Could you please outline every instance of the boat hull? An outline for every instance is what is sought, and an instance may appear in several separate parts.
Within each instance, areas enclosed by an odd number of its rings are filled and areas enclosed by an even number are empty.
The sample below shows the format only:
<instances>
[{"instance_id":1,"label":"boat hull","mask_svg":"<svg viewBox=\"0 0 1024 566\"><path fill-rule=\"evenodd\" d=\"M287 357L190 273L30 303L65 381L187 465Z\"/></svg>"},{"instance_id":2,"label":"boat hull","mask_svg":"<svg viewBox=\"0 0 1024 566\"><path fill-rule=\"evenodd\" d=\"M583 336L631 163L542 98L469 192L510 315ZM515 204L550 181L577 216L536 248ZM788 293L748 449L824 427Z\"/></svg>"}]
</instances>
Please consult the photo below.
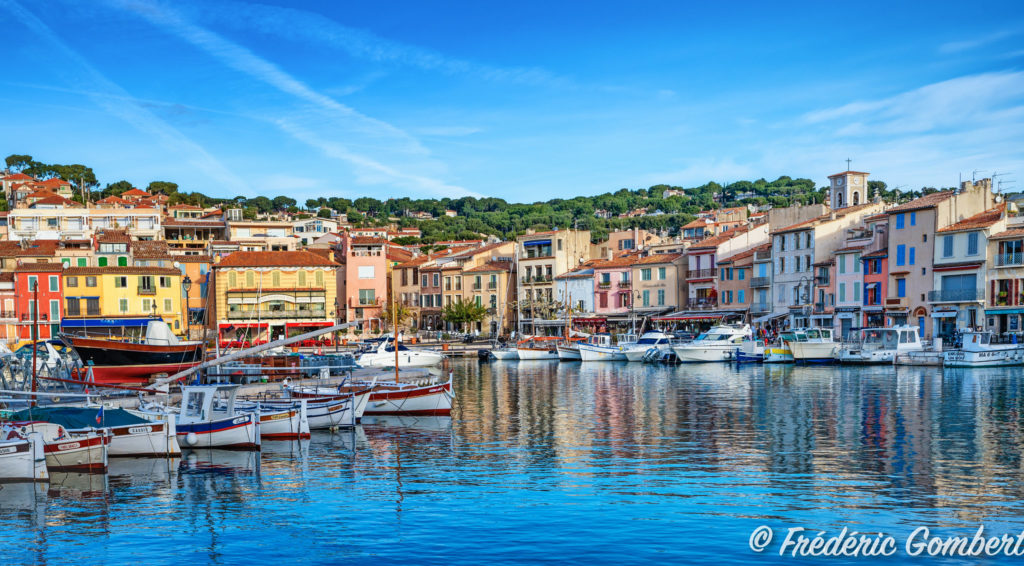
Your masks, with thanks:
<instances>
[{"instance_id":1,"label":"boat hull","mask_svg":"<svg viewBox=\"0 0 1024 566\"><path fill-rule=\"evenodd\" d=\"M838 350L838 344L827 342L790 342L789 347L795 363L819 363L824 364L835 363Z\"/></svg>"},{"instance_id":2,"label":"boat hull","mask_svg":"<svg viewBox=\"0 0 1024 566\"><path fill-rule=\"evenodd\" d=\"M1013 366L1024 365L1024 345L1023 347L994 350L971 351L955 350L944 353L943 366L953 368L973 368Z\"/></svg>"},{"instance_id":3,"label":"boat hull","mask_svg":"<svg viewBox=\"0 0 1024 566\"><path fill-rule=\"evenodd\" d=\"M518 360L558 360L559 356L557 348L551 347L553 348L521 348L517 349Z\"/></svg>"},{"instance_id":4,"label":"boat hull","mask_svg":"<svg viewBox=\"0 0 1024 566\"><path fill-rule=\"evenodd\" d=\"M165 422L154 422L147 424L137 424L110 428L112 435L108 450L108 457L175 457L181 455L181 450L177 440L173 424Z\"/></svg>"},{"instance_id":5,"label":"boat hull","mask_svg":"<svg viewBox=\"0 0 1024 566\"><path fill-rule=\"evenodd\" d=\"M46 482L49 477L46 461L44 444L39 434L31 434L24 438L19 438L0 442L0 483L21 482Z\"/></svg>"},{"instance_id":6,"label":"boat hull","mask_svg":"<svg viewBox=\"0 0 1024 566\"><path fill-rule=\"evenodd\" d=\"M891 349L881 350L845 349L840 349L837 354L837 361L842 364L859 365L892 364L897 352Z\"/></svg>"},{"instance_id":7,"label":"boat hull","mask_svg":"<svg viewBox=\"0 0 1024 566\"><path fill-rule=\"evenodd\" d=\"M310 430L306 416L301 407L282 410L275 410L260 412L260 436L262 440L296 440L310 437Z\"/></svg>"},{"instance_id":8,"label":"boat hull","mask_svg":"<svg viewBox=\"0 0 1024 566\"><path fill-rule=\"evenodd\" d=\"M490 355L493 359L498 360L518 360L519 358L516 350L512 349L496 349L490 351Z\"/></svg>"},{"instance_id":9,"label":"boat hull","mask_svg":"<svg viewBox=\"0 0 1024 566\"><path fill-rule=\"evenodd\" d=\"M624 354L627 361L634 362L641 362L646 361L647 357L652 351L656 351L655 361L660 361L667 353L671 353L672 351L671 347L665 346L643 346L639 347L632 347L624 351Z\"/></svg>"},{"instance_id":10,"label":"boat hull","mask_svg":"<svg viewBox=\"0 0 1024 566\"><path fill-rule=\"evenodd\" d=\"M440 365L444 359L443 355L434 352L424 351L400 351L398 357L398 368L430 367ZM372 367L376 368L395 367L395 357L394 352L375 352L365 354L359 357L357 363L363 367Z\"/></svg>"},{"instance_id":11,"label":"boat hull","mask_svg":"<svg viewBox=\"0 0 1024 566\"><path fill-rule=\"evenodd\" d=\"M583 362L609 361L627 361L626 354L621 348L615 347L606 347L581 344L579 348L580 355Z\"/></svg>"},{"instance_id":12,"label":"boat hull","mask_svg":"<svg viewBox=\"0 0 1024 566\"><path fill-rule=\"evenodd\" d=\"M558 346L557 349L559 360L564 361L582 361L582 357L578 348L576 347L572 347Z\"/></svg>"},{"instance_id":13,"label":"boat hull","mask_svg":"<svg viewBox=\"0 0 1024 566\"><path fill-rule=\"evenodd\" d=\"M177 425L176 432L179 444L184 448L207 448L249 450L258 450L260 446L260 435L257 417L251 413L203 422Z\"/></svg>"},{"instance_id":14,"label":"boat hull","mask_svg":"<svg viewBox=\"0 0 1024 566\"><path fill-rule=\"evenodd\" d=\"M106 471L108 462L107 444L110 438L104 434L93 432L85 435L75 436L45 443L44 448L48 472L69 472L102 473Z\"/></svg>"},{"instance_id":15,"label":"boat hull","mask_svg":"<svg viewBox=\"0 0 1024 566\"><path fill-rule=\"evenodd\" d=\"M765 349L763 359L763 363L794 363L792 352L788 348L778 347L770 347Z\"/></svg>"},{"instance_id":16,"label":"boat hull","mask_svg":"<svg viewBox=\"0 0 1024 566\"><path fill-rule=\"evenodd\" d=\"M735 356L736 345L708 346L693 346L685 345L673 347L673 350L679 362L684 363L717 362L724 362L733 360Z\"/></svg>"},{"instance_id":17,"label":"boat hull","mask_svg":"<svg viewBox=\"0 0 1024 566\"><path fill-rule=\"evenodd\" d=\"M91 365L94 380L98 383L146 383L156 374L172 374L193 367L203 361L203 344L184 344L171 346L130 343L110 340L70 337L65 339L76 352L86 366Z\"/></svg>"},{"instance_id":18,"label":"boat hull","mask_svg":"<svg viewBox=\"0 0 1024 566\"><path fill-rule=\"evenodd\" d=\"M393 383L377 384L376 388L369 394L364 414L368 416L379 415L450 416L453 396L451 380L444 383L425 386Z\"/></svg>"}]
</instances>

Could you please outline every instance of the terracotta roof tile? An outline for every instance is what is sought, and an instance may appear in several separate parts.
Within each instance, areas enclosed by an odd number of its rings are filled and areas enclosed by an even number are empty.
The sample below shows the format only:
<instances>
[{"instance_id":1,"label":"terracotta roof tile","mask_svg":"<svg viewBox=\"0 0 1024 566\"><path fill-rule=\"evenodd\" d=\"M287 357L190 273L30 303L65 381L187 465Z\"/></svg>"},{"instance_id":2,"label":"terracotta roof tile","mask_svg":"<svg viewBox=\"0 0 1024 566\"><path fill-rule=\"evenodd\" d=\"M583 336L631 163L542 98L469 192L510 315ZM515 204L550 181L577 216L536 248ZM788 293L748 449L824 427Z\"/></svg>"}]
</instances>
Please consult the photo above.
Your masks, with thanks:
<instances>
[{"instance_id":1,"label":"terracotta roof tile","mask_svg":"<svg viewBox=\"0 0 1024 566\"><path fill-rule=\"evenodd\" d=\"M59 205L69 207L78 207L82 206L75 202L55 194L54 195L39 199L32 204L32 206L41 205Z\"/></svg>"},{"instance_id":2,"label":"terracotta roof tile","mask_svg":"<svg viewBox=\"0 0 1024 566\"><path fill-rule=\"evenodd\" d=\"M125 230L118 230L102 229L96 235L96 241L99 243L131 243L131 235Z\"/></svg>"},{"instance_id":3,"label":"terracotta roof tile","mask_svg":"<svg viewBox=\"0 0 1024 566\"><path fill-rule=\"evenodd\" d=\"M103 267L70 267L64 270L64 275L71 276L113 274L136 275L181 275L181 272L177 269L169 267L143 266L107 266Z\"/></svg>"},{"instance_id":4,"label":"terracotta roof tile","mask_svg":"<svg viewBox=\"0 0 1024 566\"><path fill-rule=\"evenodd\" d=\"M312 252L306 251L237 251L226 256L218 263L216 267L300 267L321 266L336 267L338 264Z\"/></svg>"},{"instance_id":5,"label":"terracotta roof tile","mask_svg":"<svg viewBox=\"0 0 1024 566\"><path fill-rule=\"evenodd\" d=\"M737 236L745 233L749 231L749 226L738 226L737 228L727 231L715 236L710 237L695 243L690 249L700 249L717 248L717 246Z\"/></svg>"},{"instance_id":6,"label":"terracotta roof tile","mask_svg":"<svg viewBox=\"0 0 1024 566\"><path fill-rule=\"evenodd\" d=\"M382 244L386 244L389 242L385 239L376 237L366 236L352 236L351 241L353 245L365 245Z\"/></svg>"},{"instance_id":7,"label":"terracotta roof tile","mask_svg":"<svg viewBox=\"0 0 1024 566\"><path fill-rule=\"evenodd\" d=\"M60 272L64 270L63 263L43 262L38 263L26 263L19 265L14 268L14 272Z\"/></svg>"},{"instance_id":8,"label":"terracotta roof tile","mask_svg":"<svg viewBox=\"0 0 1024 566\"><path fill-rule=\"evenodd\" d=\"M685 255L682 253L668 253L664 254L653 254L638 258L634 261L634 265L643 265L665 263L670 263Z\"/></svg>"},{"instance_id":9,"label":"terracotta roof tile","mask_svg":"<svg viewBox=\"0 0 1024 566\"><path fill-rule=\"evenodd\" d=\"M888 256L888 250L883 248L883 249L876 250L861 256L861 260L862 259L883 258Z\"/></svg>"},{"instance_id":10,"label":"terracotta roof tile","mask_svg":"<svg viewBox=\"0 0 1024 566\"><path fill-rule=\"evenodd\" d=\"M34 178L26 174L20 172L5 176L0 179L10 181L17 180L34 181Z\"/></svg>"},{"instance_id":11,"label":"terracotta roof tile","mask_svg":"<svg viewBox=\"0 0 1024 566\"><path fill-rule=\"evenodd\" d=\"M1020 228L1016 228L997 233L989 237L989 239L1002 239L1017 238L1024 237L1024 229Z\"/></svg>"},{"instance_id":12,"label":"terracotta roof tile","mask_svg":"<svg viewBox=\"0 0 1024 566\"><path fill-rule=\"evenodd\" d=\"M1005 210L1005 203L995 208L987 210L948 226L939 229L937 232L952 232L983 229L993 225L1001 219Z\"/></svg>"},{"instance_id":13,"label":"terracotta roof tile","mask_svg":"<svg viewBox=\"0 0 1024 566\"><path fill-rule=\"evenodd\" d=\"M890 215L896 213L931 208L953 196L952 191L942 191L940 192L932 193L890 209L884 212Z\"/></svg>"},{"instance_id":14,"label":"terracotta roof tile","mask_svg":"<svg viewBox=\"0 0 1024 566\"><path fill-rule=\"evenodd\" d=\"M502 262L498 261L494 262L489 262L477 267L465 270L467 272L510 272L512 268L512 264L509 262Z\"/></svg>"},{"instance_id":15,"label":"terracotta roof tile","mask_svg":"<svg viewBox=\"0 0 1024 566\"><path fill-rule=\"evenodd\" d=\"M136 188L132 188L122 193L121 192L121 196L128 196L149 197L153 195L143 190Z\"/></svg>"}]
</instances>

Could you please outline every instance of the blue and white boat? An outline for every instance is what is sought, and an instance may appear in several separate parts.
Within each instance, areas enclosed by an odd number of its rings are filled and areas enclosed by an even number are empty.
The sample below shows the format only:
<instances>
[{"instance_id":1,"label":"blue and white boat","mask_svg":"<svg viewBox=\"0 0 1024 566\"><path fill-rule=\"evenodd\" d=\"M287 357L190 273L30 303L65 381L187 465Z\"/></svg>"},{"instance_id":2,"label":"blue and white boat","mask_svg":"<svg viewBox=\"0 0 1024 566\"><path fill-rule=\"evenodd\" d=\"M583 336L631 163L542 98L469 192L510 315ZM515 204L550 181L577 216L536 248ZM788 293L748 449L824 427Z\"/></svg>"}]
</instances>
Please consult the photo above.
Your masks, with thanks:
<instances>
[{"instance_id":1,"label":"blue and white boat","mask_svg":"<svg viewBox=\"0 0 1024 566\"><path fill-rule=\"evenodd\" d=\"M651 331L642 334L635 344L625 349L625 355L627 360L632 362L639 361L660 361L668 354L672 354L673 336L659 331Z\"/></svg>"},{"instance_id":2,"label":"blue and white boat","mask_svg":"<svg viewBox=\"0 0 1024 566\"><path fill-rule=\"evenodd\" d=\"M747 339L742 342L739 348L737 348L735 355L735 360L740 363L759 363L764 361L766 348L764 339Z\"/></svg>"},{"instance_id":3,"label":"blue and white boat","mask_svg":"<svg viewBox=\"0 0 1024 566\"><path fill-rule=\"evenodd\" d=\"M176 432L179 444L184 448L207 448L249 450L260 450L260 416L253 412L241 412L236 407L236 398L239 385L220 385L182 386L182 400L177 419ZM140 408L140 412L152 414L163 414L169 410L157 405L148 405Z\"/></svg>"}]
</instances>

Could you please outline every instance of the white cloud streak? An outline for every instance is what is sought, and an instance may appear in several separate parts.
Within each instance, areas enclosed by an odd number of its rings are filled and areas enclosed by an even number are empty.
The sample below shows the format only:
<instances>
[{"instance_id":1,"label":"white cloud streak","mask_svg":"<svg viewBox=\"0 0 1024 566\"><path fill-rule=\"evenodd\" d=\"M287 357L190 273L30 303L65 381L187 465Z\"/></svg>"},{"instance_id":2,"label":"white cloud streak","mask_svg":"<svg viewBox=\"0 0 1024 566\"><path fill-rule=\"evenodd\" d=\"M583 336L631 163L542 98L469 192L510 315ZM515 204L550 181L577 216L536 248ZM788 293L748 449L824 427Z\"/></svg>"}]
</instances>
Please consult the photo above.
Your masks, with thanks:
<instances>
[{"instance_id":1,"label":"white cloud streak","mask_svg":"<svg viewBox=\"0 0 1024 566\"><path fill-rule=\"evenodd\" d=\"M235 193L248 194L250 190L246 183L223 165L201 146L136 102L127 91L103 75L78 53L59 39L60 35L53 30L32 13L16 2L9 0L0 0L0 6L15 16L15 20L21 22L37 36L40 42L53 46L75 65L79 72L72 82L83 90L88 98L107 113L127 123L141 132L153 136L167 149L183 155L185 164L199 169L223 187Z\"/></svg>"}]
</instances>

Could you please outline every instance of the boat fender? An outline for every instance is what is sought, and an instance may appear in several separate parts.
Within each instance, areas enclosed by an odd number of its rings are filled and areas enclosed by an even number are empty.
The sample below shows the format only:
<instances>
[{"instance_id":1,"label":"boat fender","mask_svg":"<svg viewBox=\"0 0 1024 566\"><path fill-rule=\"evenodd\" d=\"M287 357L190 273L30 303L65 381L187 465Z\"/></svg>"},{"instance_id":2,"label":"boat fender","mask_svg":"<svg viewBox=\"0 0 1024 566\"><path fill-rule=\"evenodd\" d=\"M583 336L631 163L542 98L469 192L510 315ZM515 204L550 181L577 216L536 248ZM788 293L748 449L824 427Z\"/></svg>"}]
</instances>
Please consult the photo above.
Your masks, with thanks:
<instances>
[{"instance_id":1,"label":"boat fender","mask_svg":"<svg viewBox=\"0 0 1024 566\"><path fill-rule=\"evenodd\" d=\"M189 432L183 439L184 443L188 446L193 446L197 443L198 439L197 435L193 432Z\"/></svg>"},{"instance_id":2,"label":"boat fender","mask_svg":"<svg viewBox=\"0 0 1024 566\"><path fill-rule=\"evenodd\" d=\"M732 359L734 354L734 352L732 351L728 351L728 350L724 352L724 355L725 359Z\"/></svg>"}]
</instances>

